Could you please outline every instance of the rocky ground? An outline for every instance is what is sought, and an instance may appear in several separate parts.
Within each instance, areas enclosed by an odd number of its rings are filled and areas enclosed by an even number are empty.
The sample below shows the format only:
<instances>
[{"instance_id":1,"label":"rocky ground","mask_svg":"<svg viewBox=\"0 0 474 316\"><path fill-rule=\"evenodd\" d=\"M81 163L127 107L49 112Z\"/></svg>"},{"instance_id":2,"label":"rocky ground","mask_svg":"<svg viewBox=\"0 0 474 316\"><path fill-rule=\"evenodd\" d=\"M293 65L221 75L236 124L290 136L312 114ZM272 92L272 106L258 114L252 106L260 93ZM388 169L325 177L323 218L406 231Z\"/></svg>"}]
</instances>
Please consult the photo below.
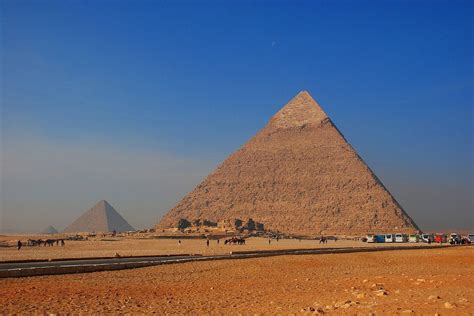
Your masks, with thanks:
<instances>
[{"instance_id":1,"label":"rocky ground","mask_svg":"<svg viewBox=\"0 0 474 316\"><path fill-rule=\"evenodd\" d=\"M160 266L130 270L73 275L51 276L0 280L0 314L19 313L114 313L201 314L205 313L234 314L332 314L391 315L395 314L444 315L472 315L474 311L474 247L453 247L444 249L410 250L370 253L287 256L253 259L200 262Z\"/></svg>"}]
</instances>

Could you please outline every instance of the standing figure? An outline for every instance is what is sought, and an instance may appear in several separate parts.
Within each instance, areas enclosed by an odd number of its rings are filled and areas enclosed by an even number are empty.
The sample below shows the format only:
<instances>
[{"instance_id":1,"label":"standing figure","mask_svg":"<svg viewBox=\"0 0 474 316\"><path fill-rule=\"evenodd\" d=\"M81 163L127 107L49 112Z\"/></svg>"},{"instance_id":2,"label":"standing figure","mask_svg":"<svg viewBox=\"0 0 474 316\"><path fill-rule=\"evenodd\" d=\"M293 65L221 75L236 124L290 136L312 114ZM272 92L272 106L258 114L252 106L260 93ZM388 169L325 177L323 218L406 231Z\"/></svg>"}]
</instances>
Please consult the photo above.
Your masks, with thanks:
<instances>
[{"instance_id":1,"label":"standing figure","mask_svg":"<svg viewBox=\"0 0 474 316\"><path fill-rule=\"evenodd\" d=\"M20 250L22 246L22 243L19 239L17 245L18 250Z\"/></svg>"}]
</instances>

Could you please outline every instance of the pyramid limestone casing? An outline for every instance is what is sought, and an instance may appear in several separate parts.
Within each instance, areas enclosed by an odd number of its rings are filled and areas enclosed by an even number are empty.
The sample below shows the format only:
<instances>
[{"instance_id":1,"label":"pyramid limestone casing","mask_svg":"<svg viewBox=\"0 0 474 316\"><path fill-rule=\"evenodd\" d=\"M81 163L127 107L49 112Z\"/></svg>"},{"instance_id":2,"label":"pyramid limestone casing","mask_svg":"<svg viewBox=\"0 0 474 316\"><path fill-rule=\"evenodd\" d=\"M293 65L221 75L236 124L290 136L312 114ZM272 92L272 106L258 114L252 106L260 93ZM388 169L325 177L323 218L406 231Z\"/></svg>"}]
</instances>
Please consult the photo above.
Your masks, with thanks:
<instances>
[{"instance_id":1,"label":"pyramid limestone casing","mask_svg":"<svg viewBox=\"0 0 474 316\"><path fill-rule=\"evenodd\" d=\"M175 227L179 218L185 218L191 221L195 219L204 219L218 222L222 220L239 218L245 220L250 218L265 225L265 229L292 234L312 235L325 234L354 235L381 232L394 232L410 233L419 231L417 226L359 156L312 97L304 90L296 96L271 119L269 123L242 147L230 156L200 184L163 217L157 228Z\"/></svg>"},{"instance_id":2,"label":"pyramid limestone casing","mask_svg":"<svg viewBox=\"0 0 474 316\"><path fill-rule=\"evenodd\" d=\"M82 215L64 230L63 232L109 232L114 230L118 232L127 231L133 231L134 229L106 200L102 200Z\"/></svg>"}]
</instances>

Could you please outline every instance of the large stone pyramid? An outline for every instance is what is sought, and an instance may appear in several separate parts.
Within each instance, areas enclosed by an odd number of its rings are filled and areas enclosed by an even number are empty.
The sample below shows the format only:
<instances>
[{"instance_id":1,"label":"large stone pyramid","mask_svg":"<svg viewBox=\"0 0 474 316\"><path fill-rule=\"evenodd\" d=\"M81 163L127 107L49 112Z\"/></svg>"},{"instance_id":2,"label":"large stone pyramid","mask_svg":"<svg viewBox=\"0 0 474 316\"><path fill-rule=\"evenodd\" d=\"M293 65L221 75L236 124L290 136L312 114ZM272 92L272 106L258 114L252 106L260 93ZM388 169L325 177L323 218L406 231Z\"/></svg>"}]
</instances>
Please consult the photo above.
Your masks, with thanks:
<instances>
[{"instance_id":1,"label":"large stone pyramid","mask_svg":"<svg viewBox=\"0 0 474 316\"><path fill-rule=\"evenodd\" d=\"M277 113L271 119L269 123L241 148L231 155L212 173L163 217L157 228L175 227L180 219L186 219L191 222L198 219L218 222L236 219L246 220L250 218L265 225L265 229L292 234L312 235L325 234L354 235L379 232L414 232L420 230L352 147L318 104L306 91L302 91Z\"/></svg>"},{"instance_id":2,"label":"large stone pyramid","mask_svg":"<svg viewBox=\"0 0 474 316\"><path fill-rule=\"evenodd\" d=\"M102 200L82 215L64 230L64 232L109 232L114 230L118 232L127 231L133 231L134 229L106 200Z\"/></svg>"}]
</instances>

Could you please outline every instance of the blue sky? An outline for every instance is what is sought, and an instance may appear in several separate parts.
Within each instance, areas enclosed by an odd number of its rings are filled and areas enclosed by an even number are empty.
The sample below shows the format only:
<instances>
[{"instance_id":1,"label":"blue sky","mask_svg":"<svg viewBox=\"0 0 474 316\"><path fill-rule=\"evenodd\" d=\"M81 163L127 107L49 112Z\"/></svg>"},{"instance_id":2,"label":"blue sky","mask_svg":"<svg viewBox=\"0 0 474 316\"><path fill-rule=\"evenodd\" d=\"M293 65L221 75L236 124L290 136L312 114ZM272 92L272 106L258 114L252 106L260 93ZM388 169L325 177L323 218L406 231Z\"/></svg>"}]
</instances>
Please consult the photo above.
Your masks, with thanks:
<instances>
[{"instance_id":1,"label":"blue sky","mask_svg":"<svg viewBox=\"0 0 474 316\"><path fill-rule=\"evenodd\" d=\"M2 209L1 225L4 230L36 231L51 224L62 228L98 200L107 198L135 227L150 227L175 203L221 161L261 128L275 112L300 90L309 90L350 142L423 229L474 228L473 113L473 2L469 1L219 1L212 2L154 1L4 1L0 3L1 21Z\"/></svg>"}]
</instances>

